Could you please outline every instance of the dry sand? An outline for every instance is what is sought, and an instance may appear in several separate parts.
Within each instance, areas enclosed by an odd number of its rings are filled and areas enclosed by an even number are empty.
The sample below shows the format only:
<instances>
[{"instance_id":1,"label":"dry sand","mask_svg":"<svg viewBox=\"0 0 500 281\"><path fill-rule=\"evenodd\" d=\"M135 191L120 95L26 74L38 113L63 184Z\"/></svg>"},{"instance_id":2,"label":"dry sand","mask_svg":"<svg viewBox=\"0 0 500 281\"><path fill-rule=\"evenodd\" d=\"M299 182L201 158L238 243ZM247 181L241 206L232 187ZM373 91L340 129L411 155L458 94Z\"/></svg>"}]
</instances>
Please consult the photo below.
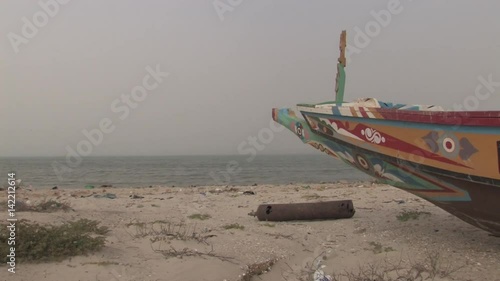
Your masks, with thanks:
<instances>
[{"instance_id":1,"label":"dry sand","mask_svg":"<svg viewBox=\"0 0 500 281\"><path fill-rule=\"evenodd\" d=\"M312 280L312 274L318 266L317 261L322 259L323 270L328 274L355 273L363 266L373 266L379 271L396 264L403 268L418 267L419 262L428 269L432 268L431 260L439 262L434 267L435 273L453 272L444 277L437 277L433 280L500 280L500 239L467 224L425 201L410 194L389 186L369 183L342 183L333 184L256 186L250 187L206 187L184 188L157 187L147 188L96 188L92 190L74 189L18 191L17 199L28 200L32 203L46 199L55 199L69 203L75 211L50 213L18 212L18 217L45 223L56 223L82 218L94 219L111 228L105 248L100 252L92 255L76 257L55 263L31 264L18 264L17 274L9 274L5 266L0 267L0 280L86 280L115 281L148 280L190 281L247 280L243 275L249 265L272 260L277 261L268 272L251 280ZM356 212L353 218L338 220L264 223L247 214L263 203L283 203L337 200L352 198ZM141 233L148 230L137 223L150 223L164 220L163 226L182 225L168 232L174 234L180 231L185 239L173 239L160 235ZM417 219L403 222L396 218L404 210L430 212ZM117 199L85 197L93 194L116 193ZM192 214L209 214L211 218L204 220L189 219ZM245 229L224 229L226 225L236 223ZM194 231L205 243L190 239ZM164 254L175 250L177 257L166 258ZM242 195L247 190L255 191L255 195ZM133 194L145 197L141 199L129 198ZM162 223L155 223L157 231ZM6 214L0 217L4 221ZM151 242L152 238L160 241Z\"/></svg>"}]
</instances>

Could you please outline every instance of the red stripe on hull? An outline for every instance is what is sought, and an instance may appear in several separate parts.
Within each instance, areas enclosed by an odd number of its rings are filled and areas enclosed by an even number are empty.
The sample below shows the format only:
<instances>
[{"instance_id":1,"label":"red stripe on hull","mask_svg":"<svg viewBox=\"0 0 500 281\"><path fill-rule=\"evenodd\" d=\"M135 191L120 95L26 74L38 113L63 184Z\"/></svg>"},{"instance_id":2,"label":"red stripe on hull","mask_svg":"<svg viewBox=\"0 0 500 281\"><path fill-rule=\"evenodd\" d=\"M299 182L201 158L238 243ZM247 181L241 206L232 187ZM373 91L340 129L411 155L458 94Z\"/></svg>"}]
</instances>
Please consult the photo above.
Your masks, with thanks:
<instances>
[{"instance_id":1,"label":"red stripe on hull","mask_svg":"<svg viewBox=\"0 0 500 281\"><path fill-rule=\"evenodd\" d=\"M376 111L380 113L385 120L403 121L408 122L425 123L447 125L459 125L474 126L495 127L500 126L500 111L491 111L455 112L433 111L414 111L390 109L384 109L380 108Z\"/></svg>"},{"instance_id":2,"label":"red stripe on hull","mask_svg":"<svg viewBox=\"0 0 500 281\"><path fill-rule=\"evenodd\" d=\"M386 133L382 131L377 131L377 132L383 140L377 142L371 141L367 138L366 134L360 134L370 128L363 124L362 123L358 124L352 129L349 128L348 122L342 122L342 121L329 118L328 120L331 124L334 123L339 127L337 128L343 129L347 131L361 139L372 144L399 150L407 153L416 155L419 157L424 157L430 159L457 166L466 168L470 168L470 167L449 159L438 154L429 152L422 149L414 145L401 140Z\"/></svg>"},{"instance_id":3,"label":"red stripe on hull","mask_svg":"<svg viewBox=\"0 0 500 281\"><path fill-rule=\"evenodd\" d=\"M366 112L364 108L360 107L359 109L361 114L364 118L370 118Z\"/></svg>"}]
</instances>

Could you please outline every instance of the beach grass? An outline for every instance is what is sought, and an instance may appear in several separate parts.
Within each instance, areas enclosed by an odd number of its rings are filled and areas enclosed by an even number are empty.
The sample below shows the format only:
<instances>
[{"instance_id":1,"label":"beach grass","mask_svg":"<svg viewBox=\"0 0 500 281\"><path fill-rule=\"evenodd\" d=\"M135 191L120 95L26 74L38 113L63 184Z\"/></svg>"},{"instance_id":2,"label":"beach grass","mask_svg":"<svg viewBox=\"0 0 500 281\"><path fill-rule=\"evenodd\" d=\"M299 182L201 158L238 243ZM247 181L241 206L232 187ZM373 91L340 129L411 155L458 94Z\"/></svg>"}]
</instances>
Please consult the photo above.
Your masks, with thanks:
<instances>
[{"instance_id":1,"label":"beach grass","mask_svg":"<svg viewBox=\"0 0 500 281\"><path fill-rule=\"evenodd\" d=\"M397 219L402 222L405 222L411 220L416 220L420 218L422 216L429 216L432 214L428 212L416 211L404 211L397 215Z\"/></svg>"},{"instance_id":2,"label":"beach grass","mask_svg":"<svg viewBox=\"0 0 500 281\"><path fill-rule=\"evenodd\" d=\"M60 202L52 199L46 200L46 199L35 204L31 205L23 201L16 201L15 208L16 212L35 212L48 213L60 211L65 211L65 212L73 210L68 202ZM0 208L5 209L3 206L7 206L7 201L2 201L4 202L0 202Z\"/></svg>"},{"instance_id":3,"label":"beach grass","mask_svg":"<svg viewBox=\"0 0 500 281\"><path fill-rule=\"evenodd\" d=\"M379 254L385 252L389 252L396 251L391 247L384 247L381 243L372 241L368 243L372 248L373 249L369 249L375 254Z\"/></svg>"},{"instance_id":4,"label":"beach grass","mask_svg":"<svg viewBox=\"0 0 500 281\"><path fill-rule=\"evenodd\" d=\"M192 240L197 241L201 243L206 243L206 239L210 237L210 235L204 236L198 232L196 224L187 224L183 222L175 223L163 220L157 220L151 223L141 222L135 222L126 224L127 227L133 227L135 233L129 233L132 237L137 238L144 238L149 237L149 240L153 243L160 241L165 241L176 240L185 241Z\"/></svg>"},{"instance_id":5,"label":"beach grass","mask_svg":"<svg viewBox=\"0 0 500 281\"><path fill-rule=\"evenodd\" d=\"M228 224L223 226L224 229L228 230L232 229L243 230L246 228L244 226L237 223L232 223L234 224Z\"/></svg>"},{"instance_id":6,"label":"beach grass","mask_svg":"<svg viewBox=\"0 0 500 281\"><path fill-rule=\"evenodd\" d=\"M25 220L21 220L16 223L17 230L19 234L16 238L15 245L17 260L21 262L40 262L59 261L69 257L88 254L101 250L105 244L105 236L109 231L108 227L99 226L99 222L93 220L83 219L75 221L66 222L60 225L43 225ZM0 256L5 258L10 251L10 247L8 243L10 232L6 226L2 225L0 229Z\"/></svg>"},{"instance_id":7,"label":"beach grass","mask_svg":"<svg viewBox=\"0 0 500 281\"><path fill-rule=\"evenodd\" d=\"M202 214L196 213L198 214L193 214L187 217L190 219L197 220L207 220L211 218L212 217L208 214Z\"/></svg>"}]
</instances>

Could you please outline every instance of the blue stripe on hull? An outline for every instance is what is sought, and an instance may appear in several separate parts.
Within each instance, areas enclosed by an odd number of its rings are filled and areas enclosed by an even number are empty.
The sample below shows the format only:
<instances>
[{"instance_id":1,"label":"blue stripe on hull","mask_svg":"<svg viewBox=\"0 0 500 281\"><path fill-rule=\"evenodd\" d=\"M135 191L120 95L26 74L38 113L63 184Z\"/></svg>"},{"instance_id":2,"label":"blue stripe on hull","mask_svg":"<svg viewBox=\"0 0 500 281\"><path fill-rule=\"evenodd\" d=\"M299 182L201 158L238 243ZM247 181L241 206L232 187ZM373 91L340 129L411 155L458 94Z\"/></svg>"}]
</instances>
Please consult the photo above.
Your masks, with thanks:
<instances>
[{"instance_id":1,"label":"blue stripe on hull","mask_svg":"<svg viewBox=\"0 0 500 281\"><path fill-rule=\"evenodd\" d=\"M395 127L402 128L409 128L427 130L437 130L442 129L457 132L480 134L499 135L500 138L500 128L494 127L487 127L465 126L457 125L453 126L443 125L435 125L424 123L408 122L400 121L388 120L373 118L364 118L343 116L338 112L338 108L334 107L332 110L334 115L306 112L300 111L305 116L310 116L322 118L327 118L344 121L359 122L370 124L382 125Z\"/></svg>"}]
</instances>

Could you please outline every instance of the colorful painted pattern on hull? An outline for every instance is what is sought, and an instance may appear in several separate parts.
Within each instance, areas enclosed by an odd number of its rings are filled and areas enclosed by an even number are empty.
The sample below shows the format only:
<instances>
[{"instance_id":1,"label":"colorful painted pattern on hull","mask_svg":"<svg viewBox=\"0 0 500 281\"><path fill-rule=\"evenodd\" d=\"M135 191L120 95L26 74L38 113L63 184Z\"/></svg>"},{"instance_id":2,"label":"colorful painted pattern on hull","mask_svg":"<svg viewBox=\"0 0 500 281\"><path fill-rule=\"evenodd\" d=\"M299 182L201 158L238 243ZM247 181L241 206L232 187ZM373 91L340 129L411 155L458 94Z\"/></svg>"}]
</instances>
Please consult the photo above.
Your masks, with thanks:
<instances>
[{"instance_id":1,"label":"colorful painted pattern on hull","mask_svg":"<svg viewBox=\"0 0 500 281\"><path fill-rule=\"evenodd\" d=\"M487 179L500 180L499 151L500 127L481 127L422 124L372 118L357 118L302 111L303 115L311 129L318 134L348 142L375 152L406 159L410 159L415 162L437 168L469 175L473 177L482 177Z\"/></svg>"},{"instance_id":2,"label":"colorful painted pattern on hull","mask_svg":"<svg viewBox=\"0 0 500 281\"><path fill-rule=\"evenodd\" d=\"M337 116L360 118L370 118L396 121L438 125L453 125L483 127L496 127L500 126L500 111L444 111L441 107L432 105L416 105L394 104L386 102L381 102L373 98L364 98L351 103L345 103L338 105L335 102L319 104L298 104L298 110L302 112L305 111L313 113L322 113Z\"/></svg>"},{"instance_id":3,"label":"colorful painted pattern on hull","mask_svg":"<svg viewBox=\"0 0 500 281\"><path fill-rule=\"evenodd\" d=\"M456 216L476 226L496 234L500 234L500 204L492 204L489 195L500 196L500 187L491 184L497 178L487 179L480 175L469 176L476 168L476 161L480 161L481 152L475 138L457 130L453 132L456 137L449 137L445 131L434 128L424 133L409 129L403 133L389 124L367 124L361 120L349 119L338 120L338 116L334 116L323 113L302 112L307 120L298 118L292 109L273 109L273 119L295 133L302 141L322 150L382 182L389 184L424 198ZM477 186L482 186L482 192L477 193ZM410 142L416 135L419 141ZM475 195L471 196L471 190Z\"/></svg>"}]
</instances>

